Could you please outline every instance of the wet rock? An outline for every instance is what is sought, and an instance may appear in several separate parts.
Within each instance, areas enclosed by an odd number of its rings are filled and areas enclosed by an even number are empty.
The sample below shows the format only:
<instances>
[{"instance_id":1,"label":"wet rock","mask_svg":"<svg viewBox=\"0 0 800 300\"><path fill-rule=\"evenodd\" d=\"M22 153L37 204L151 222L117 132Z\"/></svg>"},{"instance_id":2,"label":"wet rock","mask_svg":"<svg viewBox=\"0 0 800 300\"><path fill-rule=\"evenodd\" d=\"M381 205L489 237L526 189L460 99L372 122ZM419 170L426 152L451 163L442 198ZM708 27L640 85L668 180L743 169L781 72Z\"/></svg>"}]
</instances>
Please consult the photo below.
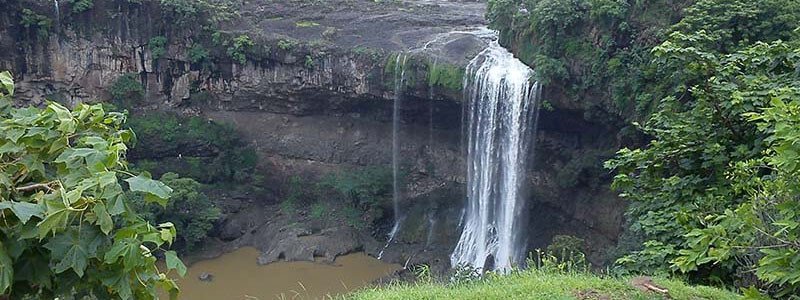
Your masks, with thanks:
<instances>
[{"instance_id":1,"label":"wet rock","mask_svg":"<svg viewBox=\"0 0 800 300\"><path fill-rule=\"evenodd\" d=\"M333 262L338 256L354 252L364 248L361 236L361 234L351 227L341 226L324 230L317 234L311 234L308 230L301 228L289 228L278 233L268 247L264 249L258 259L258 264L266 264L278 261L314 261L317 256L325 262Z\"/></svg>"},{"instance_id":2,"label":"wet rock","mask_svg":"<svg viewBox=\"0 0 800 300\"><path fill-rule=\"evenodd\" d=\"M209 282L213 281L214 277L214 275L206 272L202 272L198 277L198 278L200 281Z\"/></svg>"}]
</instances>

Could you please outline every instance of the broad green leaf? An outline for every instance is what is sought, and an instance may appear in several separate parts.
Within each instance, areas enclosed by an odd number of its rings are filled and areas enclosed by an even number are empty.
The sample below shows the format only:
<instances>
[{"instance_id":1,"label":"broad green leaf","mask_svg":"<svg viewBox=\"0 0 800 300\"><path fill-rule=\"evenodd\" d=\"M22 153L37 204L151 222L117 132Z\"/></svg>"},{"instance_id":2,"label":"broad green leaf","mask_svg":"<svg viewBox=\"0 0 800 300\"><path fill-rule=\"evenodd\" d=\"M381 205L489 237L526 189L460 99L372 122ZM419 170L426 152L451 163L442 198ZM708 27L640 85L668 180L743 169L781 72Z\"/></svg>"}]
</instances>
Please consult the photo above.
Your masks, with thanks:
<instances>
[{"instance_id":1,"label":"broad green leaf","mask_svg":"<svg viewBox=\"0 0 800 300\"><path fill-rule=\"evenodd\" d=\"M121 299L133 299L133 293L131 288L131 284L130 277L127 272L116 272L112 275L102 279L103 284L111 290L115 292L119 295Z\"/></svg>"},{"instance_id":2,"label":"broad green leaf","mask_svg":"<svg viewBox=\"0 0 800 300\"><path fill-rule=\"evenodd\" d=\"M66 228L71 214L67 208L63 208L52 212L48 212L43 220L38 223L39 238L42 239L47 236L51 232L57 232Z\"/></svg>"},{"instance_id":3,"label":"broad green leaf","mask_svg":"<svg viewBox=\"0 0 800 300\"><path fill-rule=\"evenodd\" d=\"M96 230L91 227L81 227L79 231L76 227L56 235L44 246L51 251L51 259L55 264L54 273L61 273L71 268L79 277L83 277L89 259L96 257L98 248L102 242L102 237Z\"/></svg>"},{"instance_id":4,"label":"broad green leaf","mask_svg":"<svg viewBox=\"0 0 800 300\"><path fill-rule=\"evenodd\" d=\"M51 102L48 108L54 111L56 115L59 122L58 130L63 133L70 134L75 132L76 128L76 124L69 110L61 105L55 102Z\"/></svg>"},{"instance_id":5,"label":"broad green leaf","mask_svg":"<svg viewBox=\"0 0 800 300\"><path fill-rule=\"evenodd\" d=\"M44 209L39 205L33 203L25 202L9 202L11 203L10 207L12 211L23 224L27 223L31 217L36 216L42 218L44 214Z\"/></svg>"},{"instance_id":6,"label":"broad green leaf","mask_svg":"<svg viewBox=\"0 0 800 300\"><path fill-rule=\"evenodd\" d=\"M130 238L126 238L121 240L115 241L110 250L106 252L103 258L104 262L109 263L114 263L121 257L123 261L124 270L127 271L133 270L137 266L144 262L142 260L142 249L140 248L141 244L138 239Z\"/></svg>"},{"instance_id":7,"label":"broad green leaf","mask_svg":"<svg viewBox=\"0 0 800 300\"><path fill-rule=\"evenodd\" d=\"M14 84L13 77L10 72L6 71L2 72L0 72L0 97L5 96L13 96L14 94Z\"/></svg>"},{"instance_id":8,"label":"broad green leaf","mask_svg":"<svg viewBox=\"0 0 800 300\"><path fill-rule=\"evenodd\" d=\"M139 175L125 180L128 183L131 191L135 191L142 192L152 195L161 199L167 199L172 191L172 189L161 182L156 180L151 179L148 173L143 173Z\"/></svg>"},{"instance_id":9,"label":"broad green leaf","mask_svg":"<svg viewBox=\"0 0 800 300\"><path fill-rule=\"evenodd\" d=\"M178 257L176 252L171 250L165 252L166 262L167 267L170 269L175 269L181 277L185 276L187 269L185 265L183 263Z\"/></svg>"},{"instance_id":10,"label":"broad green leaf","mask_svg":"<svg viewBox=\"0 0 800 300\"><path fill-rule=\"evenodd\" d=\"M109 234L113 228L113 221L111 217L106 208L105 204L101 202L96 204L93 209L97 219L97 223L100 227L101 231L105 234Z\"/></svg>"},{"instance_id":11,"label":"broad green leaf","mask_svg":"<svg viewBox=\"0 0 800 300\"><path fill-rule=\"evenodd\" d=\"M161 289L168 292L170 297L170 300L176 300L178 296L180 290L175 281L169 278L164 274L159 274L159 278L158 285Z\"/></svg>"},{"instance_id":12,"label":"broad green leaf","mask_svg":"<svg viewBox=\"0 0 800 300\"><path fill-rule=\"evenodd\" d=\"M0 240L0 294L4 294L14 281L14 273L13 264L8 254L6 249Z\"/></svg>"}]
</instances>

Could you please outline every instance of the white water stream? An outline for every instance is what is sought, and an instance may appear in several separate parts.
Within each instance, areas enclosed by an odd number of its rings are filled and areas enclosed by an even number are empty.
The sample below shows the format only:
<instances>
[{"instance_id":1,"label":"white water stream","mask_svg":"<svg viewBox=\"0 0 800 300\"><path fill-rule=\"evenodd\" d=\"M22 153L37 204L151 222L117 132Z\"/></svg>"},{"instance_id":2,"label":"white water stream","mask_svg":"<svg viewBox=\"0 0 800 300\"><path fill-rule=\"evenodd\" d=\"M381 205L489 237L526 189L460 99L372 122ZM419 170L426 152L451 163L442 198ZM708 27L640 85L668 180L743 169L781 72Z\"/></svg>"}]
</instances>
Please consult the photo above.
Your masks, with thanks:
<instances>
[{"instance_id":1,"label":"white water stream","mask_svg":"<svg viewBox=\"0 0 800 300\"><path fill-rule=\"evenodd\" d=\"M467 205L465 209L463 229L460 239L451 257L452 266L468 265L478 269L490 269L504 271L519 265L524 257L524 220L520 217L524 211L523 189L526 167L536 125L540 85L533 80L533 71L496 42L492 42L487 48L471 61L466 70L464 84L465 92L465 123L467 138Z\"/></svg>"}]
</instances>

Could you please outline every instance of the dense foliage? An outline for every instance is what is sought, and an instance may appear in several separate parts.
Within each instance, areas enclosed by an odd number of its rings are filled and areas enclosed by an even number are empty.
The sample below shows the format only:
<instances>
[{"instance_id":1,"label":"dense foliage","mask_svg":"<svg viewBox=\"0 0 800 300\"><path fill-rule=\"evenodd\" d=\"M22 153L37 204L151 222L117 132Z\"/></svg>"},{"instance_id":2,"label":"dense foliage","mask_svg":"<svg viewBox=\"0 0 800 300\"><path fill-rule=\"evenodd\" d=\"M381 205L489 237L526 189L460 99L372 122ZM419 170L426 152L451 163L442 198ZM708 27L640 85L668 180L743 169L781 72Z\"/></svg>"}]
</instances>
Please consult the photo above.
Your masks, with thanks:
<instances>
[{"instance_id":1,"label":"dense foliage","mask_svg":"<svg viewBox=\"0 0 800 300\"><path fill-rule=\"evenodd\" d=\"M797 107L800 70L800 51L797 28L800 24L800 2L788 0L745 1L701 0L695 1L551 0L525 1L495 0L490 2L489 17L494 27L501 30L501 41L510 45L523 60L534 66L543 81L565 87L567 97L582 104L590 120L603 121L597 112L607 111L632 120L643 120L642 125L633 123L652 140L642 149L623 149L606 166L618 172L613 184L630 203L627 216L630 225L623 248L628 254L617 261L628 272L643 273L674 272L686 274L693 280L730 285L753 286L777 296L797 294L800 281L797 174L794 162L796 158Z\"/></svg>"},{"instance_id":2,"label":"dense foliage","mask_svg":"<svg viewBox=\"0 0 800 300\"><path fill-rule=\"evenodd\" d=\"M800 4L793 1L700 1L686 10L687 15L674 29L668 40L653 50L656 66L670 75L664 80L673 83L673 96L665 97L641 129L653 138L646 149L624 149L606 165L619 173L613 184L631 204L628 212L631 222L631 232L637 235L644 247L618 261L629 269L644 272L678 270L698 280L746 286L756 285L779 296L796 293L800 287L800 247L797 224L798 192L794 166L784 162L792 159L792 140L799 129L795 113L800 95L800 44L792 27L800 24Z\"/></svg>"},{"instance_id":3,"label":"dense foliage","mask_svg":"<svg viewBox=\"0 0 800 300\"><path fill-rule=\"evenodd\" d=\"M652 58L650 49L664 40L668 27L680 18L682 8L692 1L654 0L650 1L602 0L491 0L489 4L488 17L493 28L500 30L502 44L509 45L522 60L535 68L540 81L558 89L562 89L567 96L585 109L588 118L601 121L612 121L619 116L635 119L650 112L652 103L664 96L665 84L658 80L662 74L659 69L649 64Z\"/></svg>"},{"instance_id":4,"label":"dense foliage","mask_svg":"<svg viewBox=\"0 0 800 300\"><path fill-rule=\"evenodd\" d=\"M126 116L119 113L106 113L100 105L78 105L73 112L56 103L48 103L45 108L12 108L10 104L14 89L10 73L0 73L0 220L0 298L23 299L51 299L59 297L92 295L99 299L152 299L157 297L156 287L160 286L175 296L177 287L156 264L155 254L162 253L166 256L167 267L185 274L185 268L174 252L165 250L175 239L175 227L170 223L151 225L136 214L129 206L126 191L143 193L146 201L164 204L172 190L161 182L150 179L147 173L137 175L128 171L125 156L134 133L122 128Z\"/></svg>"},{"instance_id":5,"label":"dense foliage","mask_svg":"<svg viewBox=\"0 0 800 300\"><path fill-rule=\"evenodd\" d=\"M201 189L201 184L190 178L182 178L174 173L166 173L158 179L173 190L170 198L170 202L165 206L147 202L141 193L134 193L131 198L132 204L145 219L156 224L170 222L174 224L179 234L176 238L175 248L184 252L189 252L195 249L198 243L204 240L216 222L220 218L221 213L214 203Z\"/></svg>"}]
</instances>

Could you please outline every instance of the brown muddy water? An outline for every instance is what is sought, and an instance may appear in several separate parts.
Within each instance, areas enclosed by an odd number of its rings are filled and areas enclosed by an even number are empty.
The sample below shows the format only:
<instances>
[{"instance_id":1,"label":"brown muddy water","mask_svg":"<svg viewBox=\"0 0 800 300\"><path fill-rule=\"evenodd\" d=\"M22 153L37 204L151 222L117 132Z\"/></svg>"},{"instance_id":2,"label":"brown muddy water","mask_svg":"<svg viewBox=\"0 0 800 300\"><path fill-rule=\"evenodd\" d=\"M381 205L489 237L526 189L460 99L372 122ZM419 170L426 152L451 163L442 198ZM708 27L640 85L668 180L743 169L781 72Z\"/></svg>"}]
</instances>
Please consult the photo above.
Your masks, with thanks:
<instances>
[{"instance_id":1,"label":"brown muddy water","mask_svg":"<svg viewBox=\"0 0 800 300\"><path fill-rule=\"evenodd\" d=\"M214 259L195 262L190 266L185 277L177 279L181 290L179 300L261 300L284 299L328 299L360 288L399 269L400 265L388 264L361 253L339 256L333 264L317 262L278 262L261 266L256 263L259 253L256 248L242 248ZM209 282L197 279L203 272L213 274L213 279Z\"/></svg>"}]
</instances>

